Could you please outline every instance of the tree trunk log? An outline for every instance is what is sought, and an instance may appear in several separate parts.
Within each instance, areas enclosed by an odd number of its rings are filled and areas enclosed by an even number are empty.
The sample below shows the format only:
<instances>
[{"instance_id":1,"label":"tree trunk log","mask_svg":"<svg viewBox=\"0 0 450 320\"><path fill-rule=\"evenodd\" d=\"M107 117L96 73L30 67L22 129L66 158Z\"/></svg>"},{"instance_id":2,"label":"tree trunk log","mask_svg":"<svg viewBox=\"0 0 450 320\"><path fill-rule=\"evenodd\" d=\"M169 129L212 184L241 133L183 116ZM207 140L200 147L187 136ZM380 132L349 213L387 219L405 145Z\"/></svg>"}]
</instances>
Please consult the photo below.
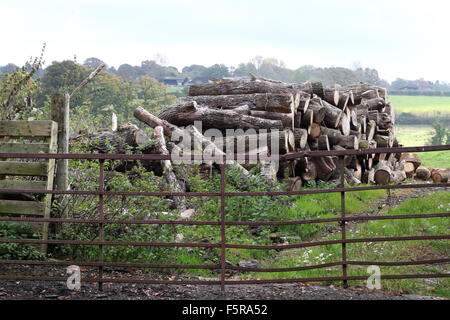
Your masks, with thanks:
<instances>
[{"instance_id":1,"label":"tree trunk log","mask_svg":"<svg viewBox=\"0 0 450 320\"><path fill-rule=\"evenodd\" d=\"M307 165L306 169L301 175L302 179L305 181L312 181L316 179L317 177L317 170L316 165L313 161L309 160L307 163Z\"/></svg>"},{"instance_id":2,"label":"tree trunk log","mask_svg":"<svg viewBox=\"0 0 450 320\"><path fill-rule=\"evenodd\" d=\"M310 103L308 110L311 110L313 113L313 122L320 124L321 123L324 121L326 114L326 109L320 105L312 104Z\"/></svg>"},{"instance_id":3,"label":"tree trunk log","mask_svg":"<svg viewBox=\"0 0 450 320\"><path fill-rule=\"evenodd\" d=\"M321 126L320 129L320 135L324 135L328 136L330 145L338 145L347 149L359 149L359 142L356 136L345 136L338 130L325 127Z\"/></svg>"},{"instance_id":4,"label":"tree trunk log","mask_svg":"<svg viewBox=\"0 0 450 320\"><path fill-rule=\"evenodd\" d=\"M416 169L421 165L421 161L418 155L409 153L402 153L400 156L399 161L401 161L410 162L414 164L415 169Z\"/></svg>"},{"instance_id":5,"label":"tree trunk log","mask_svg":"<svg viewBox=\"0 0 450 320\"><path fill-rule=\"evenodd\" d=\"M163 168L163 176L166 181L167 185L171 188L173 192L184 192L185 190L184 186L178 180L173 170L171 160L162 160L161 164ZM155 149L158 154L169 155L164 136L164 130L162 126L158 126L154 128L152 137L156 142L154 146ZM173 199L178 210L182 211L186 209L186 202L185 197L181 197L175 196Z\"/></svg>"},{"instance_id":6,"label":"tree trunk log","mask_svg":"<svg viewBox=\"0 0 450 320\"><path fill-rule=\"evenodd\" d=\"M448 175L447 171L442 169L433 169L431 172L431 177L434 183L447 183L449 178Z\"/></svg>"},{"instance_id":7,"label":"tree trunk log","mask_svg":"<svg viewBox=\"0 0 450 320\"><path fill-rule=\"evenodd\" d=\"M292 93L280 93L276 94L272 93L255 93L251 94L222 95L190 96L182 98L182 101L187 102L195 101L199 105L205 105L212 108L224 109L235 106L248 105L251 110L256 110L286 113L296 112L297 108L299 105L299 101L295 102L295 95Z\"/></svg>"},{"instance_id":8,"label":"tree trunk log","mask_svg":"<svg viewBox=\"0 0 450 320\"><path fill-rule=\"evenodd\" d=\"M140 106L134 110L134 115L137 119L153 128L157 126L163 126L163 131L165 136L170 137L174 133L179 137L186 136L187 132L171 124L166 121L159 118L153 115ZM188 131L192 133L195 139L201 143L202 147L212 149L215 154L219 156L223 156L224 155L223 151L219 150L212 142L201 134L195 127L191 127ZM225 166L226 164L227 169L239 168L238 172L240 173L240 178L245 181L249 179L251 175L248 171L235 161L233 160L227 160Z\"/></svg>"},{"instance_id":9,"label":"tree trunk log","mask_svg":"<svg viewBox=\"0 0 450 320\"><path fill-rule=\"evenodd\" d=\"M318 149L320 150L324 150L329 151L330 149L329 141L328 140L328 136L324 135L320 135L318 138Z\"/></svg>"},{"instance_id":10,"label":"tree trunk log","mask_svg":"<svg viewBox=\"0 0 450 320\"><path fill-rule=\"evenodd\" d=\"M376 134L373 139L377 142L377 146L381 148L391 148L393 144L393 136L384 136Z\"/></svg>"},{"instance_id":11,"label":"tree trunk log","mask_svg":"<svg viewBox=\"0 0 450 320\"><path fill-rule=\"evenodd\" d=\"M408 177L412 177L412 175L413 175L415 171L415 167L413 163L411 162L405 162L404 166L404 170Z\"/></svg>"},{"instance_id":12,"label":"tree trunk log","mask_svg":"<svg viewBox=\"0 0 450 320\"><path fill-rule=\"evenodd\" d=\"M307 130L303 129L295 128L293 131L294 135L295 145L295 147L302 150L306 147L308 135Z\"/></svg>"},{"instance_id":13,"label":"tree trunk log","mask_svg":"<svg viewBox=\"0 0 450 320\"><path fill-rule=\"evenodd\" d=\"M422 180L427 180L431 177L431 173L429 169L425 167L421 166L419 166L416 170L416 178Z\"/></svg>"},{"instance_id":14,"label":"tree trunk log","mask_svg":"<svg viewBox=\"0 0 450 320\"><path fill-rule=\"evenodd\" d=\"M252 111L249 112L251 116L265 119L276 120L280 120L285 128L293 128L294 126L294 115L292 114L272 112L256 110Z\"/></svg>"},{"instance_id":15,"label":"tree trunk log","mask_svg":"<svg viewBox=\"0 0 450 320\"><path fill-rule=\"evenodd\" d=\"M315 163L316 167L317 174L317 178L318 178L323 181L328 181L336 167L332 159L332 157L313 157L312 156L311 161Z\"/></svg>"},{"instance_id":16,"label":"tree trunk log","mask_svg":"<svg viewBox=\"0 0 450 320\"><path fill-rule=\"evenodd\" d=\"M374 179L377 184L384 185L388 185L391 180L392 170L387 164L385 161L380 161L376 167L374 168L375 170Z\"/></svg>"},{"instance_id":17,"label":"tree trunk log","mask_svg":"<svg viewBox=\"0 0 450 320\"><path fill-rule=\"evenodd\" d=\"M323 107L325 110L325 116L324 121L327 126L331 128L337 128L340 124L343 113L344 112L340 109L330 104L325 101L322 101Z\"/></svg>"},{"instance_id":18,"label":"tree trunk log","mask_svg":"<svg viewBox=\"0 0 450 320\"><path fill-rule=\"evenodd\" d=\"M222 80L222 81L214 83L199 84L190 86L188 92L188 96L217 95L231 95L242 94L265 93L292 93L295 91L306 91L311 90L311 86L307 84L290 84L279 82L275 82L260 80Z\"/></svg>"},{"instance_id":19,"label":"tree trunk log","mask_svg":"<svg viewBox=\"0 0 450 320\"><path fill-rule=\"evenodd\" d=\"M195 121L201 121L203 130L212 129L281 129L285 128L281 120L272 120L249 116L237 113L232 110L224 110L212 109L204 107L196 107L194 102L189 105L191 106L184 106L181 108L178 106L170 107L163 111L159 116L159 118L177 126L184 126L193 125Z\"/></svg>"}]
</instances>

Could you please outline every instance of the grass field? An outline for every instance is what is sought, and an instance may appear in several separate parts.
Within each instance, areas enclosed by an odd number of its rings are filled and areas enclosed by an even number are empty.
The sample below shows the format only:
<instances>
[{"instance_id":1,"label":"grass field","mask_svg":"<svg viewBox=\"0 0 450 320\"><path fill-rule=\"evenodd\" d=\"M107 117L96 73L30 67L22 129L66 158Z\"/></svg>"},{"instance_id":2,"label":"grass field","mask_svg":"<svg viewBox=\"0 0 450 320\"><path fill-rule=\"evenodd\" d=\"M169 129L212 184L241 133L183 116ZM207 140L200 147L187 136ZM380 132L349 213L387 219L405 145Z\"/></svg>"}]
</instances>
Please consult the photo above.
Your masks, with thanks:
<instances>
[{"instance_id":1,"label":"grass field","mask_svg":"<svg viewBox=\"0 0 450 320\"><path fill-rule=\"evenodd\" d=\"M432 127L424 125L396 125L396 136L400 143L401 144L407 147L412 146L425 146L431 134ZM418 153L423 165L427 167L438 168L450 168L450 151L438 151L434 152Z\"/></svg>"},{"instance_id":2,"label":"grass field","mask_svg":"<svg viewBox=\"0 0 450 320\"><path fill-rule=\"evenodd\" d=\"M388 97L398 114L406 112L418 115L425 115L429 116L436 115L450 115L450 97L426 96L401 96L393 95Z\"/></svg>"},{"instance_id":3,"label":"grass field","mask_svg":"<svg viewBox=\"0 0 450 320\"><path fill-rule=\"evenodd\" d=\"M450 97L420 96L390 96L389 99L394 107L397 114L404 112L411 113L418 116L423 116L450 117ZM430 138L432 133L432 127L428 125L396 125L395 127L397 140L404 146L425 146ZM423 166L439 168L450 168L450 151L442 151L438 152L419 153Z\"/></svg>"},{"instance_id":4,"label":"grass field","mask_svg":"<svg viewBox=\"0 0 450 320\"><path fill-rule=\"evenodd\" d=\"M402 145L407 146L423 146L427 144L427 142L431 136L432 130L432 126L422 125L395 125L395 133L398 140Z\"/></svg>"}]
</instances>

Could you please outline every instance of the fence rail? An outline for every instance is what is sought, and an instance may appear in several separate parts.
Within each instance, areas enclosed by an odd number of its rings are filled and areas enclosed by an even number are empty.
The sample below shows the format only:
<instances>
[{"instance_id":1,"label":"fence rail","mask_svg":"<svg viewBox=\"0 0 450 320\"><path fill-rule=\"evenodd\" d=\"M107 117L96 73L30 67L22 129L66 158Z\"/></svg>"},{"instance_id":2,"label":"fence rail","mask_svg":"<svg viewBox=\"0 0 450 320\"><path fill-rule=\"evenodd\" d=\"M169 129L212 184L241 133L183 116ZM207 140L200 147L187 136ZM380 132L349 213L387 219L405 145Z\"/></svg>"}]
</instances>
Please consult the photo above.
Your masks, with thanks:
<instances>
[{"instance_id":1,"label":"fence rail","mask_svg":"<svg viewBox=\"0 0 450 320\"><path fill-rule=\"evenodd\" d=\"M450 235L416 236L410 235L391 237L347 238L347 222L357 221L442 218L450 217L450 213L414 213L402 215L376 216L346 216L345 198L346 192L386 189L433 188L450 187L449 183L433 184L425 183L396 185L344 187L344 172L340 169L341 175L340 184L338 188L289 191L252 192L226 192L225 165L221 164L220 192L147 192L109 191L105 190L105 160L171 160L170 155L81 154L32 154L0 153L0 158L39 159L66 159L99 160L98 190L20 190L0 189L0 193L22 193L64 195L90 195L99 197L98 214L96 219L13 217L0 217L1 222L30 222L95 224L99 226L98 241L66 240L52 240L0 238L0 243L56 244L100 246L98 261L60 261L0 260L0 265L74 265L98 267L98 278L83 277L82 282L97 282L101 291L103 283L185 284L220 285L222 291L227 284L242 284L341 281L345 287L349 280L366 280L367 276L349 276L347 267L351 265L362 266L369 265L392 266L400 266L450 263L450 258L409 261L353 261L347 259L347 244L358 243L396 241L439 240L450 239ZM283 196L340 192L340 216L335 218L322 218L303 220L279 221L226 221L226 199L230 197L253 196ZM151 219L153 220L113 220L105 218L104 207L105 196L155 196L220 197L220 221L196 221ZM315 241L284 245L243 245L231 243L226 239L226 227L231 226L272 226L326 223L337 222L340 227L341 238L336 240ZM283 250L328 245L341 245L341 261L305 266L278 268L257 268L226 265L226 257L227 249L272 250ZM208 225L220 227L220 243L149 242L127 241L105 241L105 224L123 224L136 225L141 224L190 225ZM215 248L220 249L219 264L198 265L104 262L104 246L184 247ZM219 280L157 280L130 278L108 278L103 275L104 267L171 269L207 269L220 271ZM340 165L343 165L344 156L386 153L425 152L450 150L450 145L442 146L389 148L331 151L307 151L288 154L280 157L280 161L292 160L304 157L338 156ZM324 277L232 280L226 279L226 270L256 272L285 272L317 269L342 266L342 276ZM382 275L380 279L441 278L449 278L450 274L404 274ZM21 276L14 274L0 275L0 280L18 280L67 281L64 277ZM245 159L255 159L251 155Z\"/></svg>"}]
</instances>

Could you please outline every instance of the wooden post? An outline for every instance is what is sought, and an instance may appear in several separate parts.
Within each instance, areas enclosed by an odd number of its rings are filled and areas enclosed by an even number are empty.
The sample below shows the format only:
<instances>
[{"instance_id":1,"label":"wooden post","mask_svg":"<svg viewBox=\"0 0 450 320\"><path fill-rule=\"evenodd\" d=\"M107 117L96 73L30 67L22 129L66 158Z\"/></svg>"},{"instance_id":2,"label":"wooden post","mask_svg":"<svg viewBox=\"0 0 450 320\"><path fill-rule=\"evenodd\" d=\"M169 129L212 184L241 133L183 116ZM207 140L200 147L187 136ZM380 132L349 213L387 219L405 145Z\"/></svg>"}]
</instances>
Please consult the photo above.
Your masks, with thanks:
<instances>
[{"instance_id":1,"label":"wooden post","mask_svg":"<svg viewBox=\"0 0 450 320\"><path fill-rule=\"evenodd\" d=\"M69 153L69 129L70 125L69 120L69 115L70 95L68 94L54 93L51 98L51 119L58 123L58 138L57 140L58 144L57 153ZM56 184L56 189L64 191L68 189L69 185L68 174L68 159L61 159L57 161L55 182ZM65 208L65 197L62 197L61 204L63 208ZM67 210L63 210L63 217L67 217Z\"/></svg>"}]
</instances>

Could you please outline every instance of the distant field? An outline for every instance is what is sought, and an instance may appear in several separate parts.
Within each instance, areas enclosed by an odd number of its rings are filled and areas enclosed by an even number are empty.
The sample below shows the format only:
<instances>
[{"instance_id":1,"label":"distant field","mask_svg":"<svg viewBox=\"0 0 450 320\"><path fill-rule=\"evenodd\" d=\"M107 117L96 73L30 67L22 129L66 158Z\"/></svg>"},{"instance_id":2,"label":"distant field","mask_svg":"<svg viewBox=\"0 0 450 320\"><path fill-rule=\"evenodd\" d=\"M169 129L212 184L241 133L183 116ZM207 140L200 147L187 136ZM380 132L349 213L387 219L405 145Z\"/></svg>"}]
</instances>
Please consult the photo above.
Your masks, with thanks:
<instances>
[{"instance_id":1,"label":"distant field","mask_svg":"<svg viewBox=\"0 0 450 320\"><path fill-rule=\"evenodd\" d=\"M411 146L422 146L426 145L428 139L429 139L432 128L431 126L421 125L396 125L395 128L396 132L396 136L399 142L406 147ZM439 168L450 168L450 151L438 151L435 152L418 153L423 165L428 167Z\"/></svg>"},{"instance_id":2,"label":"distant field","mask_svg":"<svg viewBox=\"0 0 450 320\"><path fill-rule=\"evenodd\" d=\"M395 125L395 130L396 136L399 142L405 146L424 146L430 137L431 136L432 128L431 126L423 125Z\"/></svg>"},{"instance_id":3,"label":"distant field","mask_svg":"<svg viewBox=\"0 0 450 320\"><path fill-rule=\"evenodd\" d=\"M439 113L444 114L450 114L450 97L430 96L402 96L392 95L388 97L397 112L397 114L404 112L412 113L419 115L423 115L427 114L428 116L435 115Z\"/></svg>"},{"instance_id":4,"label":"distant field","mask_svg":"<svg viewBox=\"0 0 450 320\"><path fill-rule=\"evenodd\" d=\"M418 153L423 165L427 167L436 168L446 168L444 169L450 168L450 151L438 151L436 152Z\"/></svg>"}]
</instances>

